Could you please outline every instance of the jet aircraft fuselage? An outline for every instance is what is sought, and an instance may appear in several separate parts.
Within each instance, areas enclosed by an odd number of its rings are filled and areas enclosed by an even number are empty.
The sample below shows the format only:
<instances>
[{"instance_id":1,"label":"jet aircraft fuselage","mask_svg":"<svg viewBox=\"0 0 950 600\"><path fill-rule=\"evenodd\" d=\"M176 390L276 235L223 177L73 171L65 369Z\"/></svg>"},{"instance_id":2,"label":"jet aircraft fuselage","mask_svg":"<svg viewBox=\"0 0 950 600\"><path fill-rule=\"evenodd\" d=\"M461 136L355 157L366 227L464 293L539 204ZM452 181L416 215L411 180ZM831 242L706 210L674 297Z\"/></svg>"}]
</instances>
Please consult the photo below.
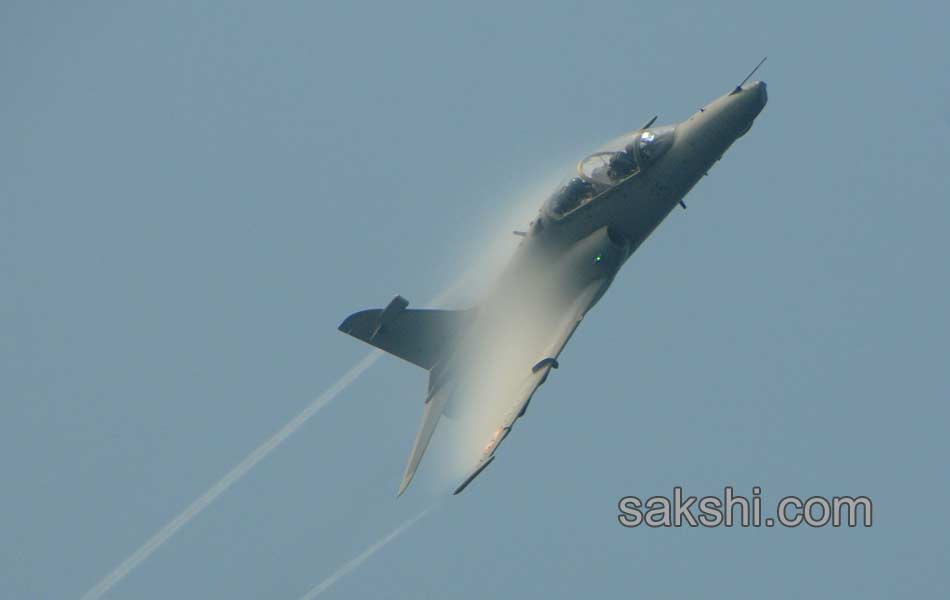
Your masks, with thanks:
<instances>
[{"instance_id":1,"label":"jet aircraft fuselage","mask_svg":"<svg viewBox=\"0 0 950 600\"><path fill-rule=\"evenodd\" d=\"M475 384L484 386L491 377L491 365L503 365L513 376L499 376L494 394L510 398L476 464L455 491L460 492L493 461L496 449L525 410L538 387L545 382L551 369L558 367L558 356L587 311L601 298L626 260L677 205L685 206L683 198L734 142L748 131L768 100L764 82L751 81L710 103L681 123L652 127L653 122L620 138L578 163L577 172L556 190L529 225L511 261L483 303L473 310L407 310L408 302L397 296L386 308L355 312L340 325L341 330L430 371L429 389L420 426L398 493L409 485L442 414L450 407L476 356L482 354L483 370ZM486 359L483 346L486 339L494 344Z\"/></svg>"}]
</instances>

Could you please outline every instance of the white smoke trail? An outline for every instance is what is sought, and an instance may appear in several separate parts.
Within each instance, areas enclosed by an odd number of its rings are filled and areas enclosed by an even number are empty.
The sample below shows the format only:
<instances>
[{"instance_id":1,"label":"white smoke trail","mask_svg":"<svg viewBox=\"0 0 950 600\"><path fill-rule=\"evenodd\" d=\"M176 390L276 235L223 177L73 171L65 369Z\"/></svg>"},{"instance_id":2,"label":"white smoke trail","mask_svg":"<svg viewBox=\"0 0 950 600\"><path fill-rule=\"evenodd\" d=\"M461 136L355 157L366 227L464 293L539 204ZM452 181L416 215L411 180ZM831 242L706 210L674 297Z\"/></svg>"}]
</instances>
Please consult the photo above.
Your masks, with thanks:
<instances>
[{"instance_id":1,"label":"white smoke trail","mask_svg":"<svg viewBox=\"0 0 950 600\"><path fill-rule=\"evenodd\" d=\"M345 564L303 596L300 600L313 600L332 586L339 580L358 568L374 554L405 532L413 525L434 509L437 505L433 505L413 517L370 546L356 557Z\"/></svg>"},{"instance_id":2,"label":"white smoke trail","mask_svg":"<svg viewBox=\"0 0 950 600\"><path fill-rule=\"evenodd\" d=\"M242 478L255 466L334 399L377 361L383 352L379 350L373 350L349 370L301 412L254 450L179 514L167 523L132 554L82 596L81 600L98 600L144 561L178 531L209 506L222 494ZM456 291L465 282L463 278L438 294L427 306L437 305Z\"/></svg>"},{"instance_id":3,"label":"white smoke trail","mask_svg":"<svg viewBox=\"0 0 950 600\"><path fill-rule=\"evenodd\" d=\"M276 433L260 445L178 515L171 520L123 562L82 596L82 600L94 600L99 598L125 577L179 530L205 509L221 495L244 476L257 464L282 443L376 362L383 352L375 349L348 371L329 388Z\"/></svg>"}]
</instances>

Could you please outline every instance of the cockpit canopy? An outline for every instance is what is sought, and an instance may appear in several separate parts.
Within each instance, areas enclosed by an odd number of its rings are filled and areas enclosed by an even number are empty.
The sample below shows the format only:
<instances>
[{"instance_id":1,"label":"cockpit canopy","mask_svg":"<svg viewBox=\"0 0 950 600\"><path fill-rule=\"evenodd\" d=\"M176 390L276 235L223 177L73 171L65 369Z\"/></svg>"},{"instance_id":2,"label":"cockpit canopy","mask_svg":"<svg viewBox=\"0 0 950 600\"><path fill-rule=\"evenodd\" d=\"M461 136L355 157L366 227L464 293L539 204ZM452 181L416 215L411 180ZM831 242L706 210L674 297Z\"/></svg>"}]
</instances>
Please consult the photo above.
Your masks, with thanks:
<instances>
[{"instance_id":1,"label":"cockpit canopy","mask_svg":"<svg viewBox=\"0 0 950 600\"><path fill-rule=\"evenodd\" d=\"M674 126L665 126L635 132L621 138L611 145L618 149L601 151L588 156L577 165L577 174L564 182L548 200L547 211L552 217L559 219L588 203L598 196L634 176L654 162L672 145Z\"/></svg>"}]
</instances>

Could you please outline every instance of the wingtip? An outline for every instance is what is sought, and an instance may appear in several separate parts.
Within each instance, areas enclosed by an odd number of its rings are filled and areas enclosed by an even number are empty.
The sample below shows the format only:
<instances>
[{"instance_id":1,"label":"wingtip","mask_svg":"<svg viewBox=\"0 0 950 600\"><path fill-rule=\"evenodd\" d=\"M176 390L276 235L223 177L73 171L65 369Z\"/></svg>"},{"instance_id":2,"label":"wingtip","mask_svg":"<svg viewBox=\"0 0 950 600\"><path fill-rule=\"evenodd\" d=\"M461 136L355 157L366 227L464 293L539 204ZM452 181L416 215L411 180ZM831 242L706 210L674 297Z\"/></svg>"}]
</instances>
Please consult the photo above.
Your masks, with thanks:
<instances>
[{"instance_id":1,"label":"wingtip","mask_svg":"<svg viewBox=\"0 0 950 600\"><path fill-rule=\"evenodd\" d=\"M340 324L337 329L341 332L349 334L353 327L352 325L354 318L357 312L346 317Z\"/></svg>"},{"instance_id":2,"label":"wingtip","mask_svg":"<svg viewBox=\"0 0 950 600\"><path fill-rule=\"evenodd\" d=\"M412 475L408 476L404 476L404 477L399 487L396 498L401 497L408 487L412 480Z\"/></svg>"},{"instance_id":3,"label":"wingtip","mask_svg":"<svg viewBox=\"0 0 950 600\"><path fill-rule=\"evenodd\" d=\"M493 454L482 463L476 467L456 489L453 493L453 495L457 495L463 491L473 480L493 462L495 455Z\"/></svg>"}]
</instances>

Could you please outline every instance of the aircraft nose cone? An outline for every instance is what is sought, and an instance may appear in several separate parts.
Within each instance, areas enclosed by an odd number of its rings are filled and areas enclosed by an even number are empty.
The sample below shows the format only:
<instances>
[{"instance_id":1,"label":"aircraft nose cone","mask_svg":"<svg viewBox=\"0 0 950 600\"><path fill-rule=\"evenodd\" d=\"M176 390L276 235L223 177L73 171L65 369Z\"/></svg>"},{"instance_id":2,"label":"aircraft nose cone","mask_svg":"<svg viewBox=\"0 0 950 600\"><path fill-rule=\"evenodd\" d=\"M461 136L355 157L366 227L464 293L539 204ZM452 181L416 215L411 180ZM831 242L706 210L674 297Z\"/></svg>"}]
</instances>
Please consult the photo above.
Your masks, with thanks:
<instances>
[{"instance_id":1,"label":"aircraft nose cone","mask_svg":"<svg viewBox=\"0 0 950 600\"><path fill-rule=\"evenodd\" d=\"M752 97L756 97L759 103L759 109L763 108L767 103L768 98L767 93L767 87L765 82L756 80L742 85L742 86L735 89L734 93L744 93L741 95Z\"/></svg>"},{"instance_id":2,"label":"aircraft nose cone","mask_svg":"<svg viewBox=\"0 0 950 600\"><path fill-rule=\"evenodd\" d=\"M768 101L767 86L764 81L755 81L748 84L748 88L757 92L758 97L761 107L764 108Z\"/></svg>"}]
</instances>

